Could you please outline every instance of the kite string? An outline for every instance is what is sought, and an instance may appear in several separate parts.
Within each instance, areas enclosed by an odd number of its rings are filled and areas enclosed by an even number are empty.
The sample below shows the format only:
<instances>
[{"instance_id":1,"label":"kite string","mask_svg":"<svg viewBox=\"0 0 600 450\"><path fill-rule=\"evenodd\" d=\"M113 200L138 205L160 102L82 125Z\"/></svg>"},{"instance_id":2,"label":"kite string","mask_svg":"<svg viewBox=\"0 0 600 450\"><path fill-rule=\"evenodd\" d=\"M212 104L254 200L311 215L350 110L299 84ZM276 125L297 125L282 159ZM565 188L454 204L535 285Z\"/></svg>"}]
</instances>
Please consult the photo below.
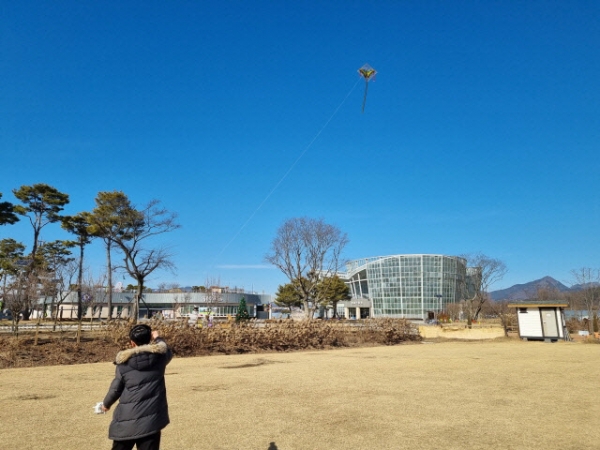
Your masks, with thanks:
<instances>
[{"instance_id":1,"label":"kite string","mask_svg":"<svg viewBox=\"0 0 600 450\"><path fill-rule=\"evenodd\" d=\"M354 90L360 81L360 77L348 92L344 98L321 128L302 152L272 189L233 236L216 256L214 260L218 259L222 254L233 242L245 228L262 207L287 177L293 169L312 146L329 124Z\"/></svg>"},{"instance_id":2,"label":"kite string","mask_svg":"<svg viewBox=\"0 0 600 450\"><path fill-rule=\"evenodd\" d=\"M369 82L369 80L366 80L365 87L363 102L362 107L362 113L364 113L367 97L368 88Z\"/></svg>"}]
</instances>

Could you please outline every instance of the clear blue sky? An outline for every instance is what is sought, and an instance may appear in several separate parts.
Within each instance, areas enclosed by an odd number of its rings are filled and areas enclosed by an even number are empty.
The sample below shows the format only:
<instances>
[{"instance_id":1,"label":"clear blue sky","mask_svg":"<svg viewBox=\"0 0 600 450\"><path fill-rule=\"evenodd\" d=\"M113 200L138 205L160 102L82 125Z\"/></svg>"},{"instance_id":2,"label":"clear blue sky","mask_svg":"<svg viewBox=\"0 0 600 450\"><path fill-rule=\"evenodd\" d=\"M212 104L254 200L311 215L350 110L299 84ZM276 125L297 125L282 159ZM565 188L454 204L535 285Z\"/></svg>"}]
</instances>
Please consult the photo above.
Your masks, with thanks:
<instances>
[{"instance_id":1,"label":"clear blue sky","mask_svg":"<svg viewBox=\"0 0 600 450\"><path fill-rule=\"evenodd\" d=\"M203 1L3 2L0 11L0 193L13 202L12 188L43 182L71 195L68 214L91 209L98 191L122 190L138 205L155 198L178 214L182 228L159 241L172 246L178 274L157 273L148 280L151 287L162 281L201 286L208 277L221 279L221 284L272 293L286 278L263 260L279 225L286 219L305 215L339 226L351 239L344 256L348 259L391 254L428 253L455 255L479 251L505 261L510 271L494 290L550 275L563 282L572 282L571 269L599 266L600 3L595 1L339 1ZM27 221L0 228L0 237L14 237L30 245L32 232ZM361 113L364 85L356 71L366 62L379 71L376 80L370 84L365 112ZM100 272L105 258L99 242L90 247L88 265ZM44 230L43 239L67 238L57 225Z\"/></svg>"}]
</instances>

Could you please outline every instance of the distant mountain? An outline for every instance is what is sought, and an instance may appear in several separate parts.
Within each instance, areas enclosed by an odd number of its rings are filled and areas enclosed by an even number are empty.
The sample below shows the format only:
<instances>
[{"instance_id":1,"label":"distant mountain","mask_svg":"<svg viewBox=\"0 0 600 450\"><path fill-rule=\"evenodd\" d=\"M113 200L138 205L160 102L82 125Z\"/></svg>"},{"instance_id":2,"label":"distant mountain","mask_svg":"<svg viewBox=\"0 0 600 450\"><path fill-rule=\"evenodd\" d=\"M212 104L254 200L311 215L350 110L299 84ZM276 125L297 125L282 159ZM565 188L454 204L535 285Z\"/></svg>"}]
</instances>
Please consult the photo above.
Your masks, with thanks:
<instances>
[{"instance_id":1,"label":"distant mountain","mask_svg":"<svg viewBox=\"0 0 600 450\"><path fill-rule=\"evenodd\" d=\"M600 283L596 282L588 282L590 283L578 284L571 286L570 290L572 291L576 291L583 290L587 288L591 288L598 287L600 286Z\"/></svg>"},{"instance_id":2,"label":"distant mountain","mask_svg":"<svg viewBox=\"0 0 600 450\"><path fill-rule=\"evenodd\" d=\"M508 288L491 292L490 295L493 300L524 300L534 298L538 289L556 290L562 292L573 290L578 290L576 287L570 288L560 282L549 276L523 284L518 284Z\"/></svg>"}]
</instances>

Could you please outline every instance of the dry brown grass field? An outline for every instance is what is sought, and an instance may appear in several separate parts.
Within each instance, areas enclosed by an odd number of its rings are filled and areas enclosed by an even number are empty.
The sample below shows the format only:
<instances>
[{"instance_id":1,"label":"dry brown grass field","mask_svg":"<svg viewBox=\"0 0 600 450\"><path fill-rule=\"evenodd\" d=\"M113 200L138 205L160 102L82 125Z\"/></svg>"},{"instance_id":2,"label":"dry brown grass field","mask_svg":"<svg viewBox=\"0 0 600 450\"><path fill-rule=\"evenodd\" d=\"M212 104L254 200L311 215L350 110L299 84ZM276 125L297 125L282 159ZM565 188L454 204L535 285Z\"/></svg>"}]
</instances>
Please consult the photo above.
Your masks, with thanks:
<instances>
[{"instance_id":1,"label":"dry brown grass field","mask_svg":"<svg viewBox=\"0 0 600 450\"><path fill-rule=\"evenodd\" d=\"M552 344L503 339L483 342L444 342L378 347L287 353L252 354L174 359L168 367L167 378L171 423L163 432L163 449L247 449L268 450L315 449L579 449L600 447L600 385L598 376L600 345L561 342ZM0 370L0 423L2 427L0 449L109 449L107 429L112 415L93 415L93 405L102 399L115 371L111 363L8 369Z\"/></svg>"}]
</instances>

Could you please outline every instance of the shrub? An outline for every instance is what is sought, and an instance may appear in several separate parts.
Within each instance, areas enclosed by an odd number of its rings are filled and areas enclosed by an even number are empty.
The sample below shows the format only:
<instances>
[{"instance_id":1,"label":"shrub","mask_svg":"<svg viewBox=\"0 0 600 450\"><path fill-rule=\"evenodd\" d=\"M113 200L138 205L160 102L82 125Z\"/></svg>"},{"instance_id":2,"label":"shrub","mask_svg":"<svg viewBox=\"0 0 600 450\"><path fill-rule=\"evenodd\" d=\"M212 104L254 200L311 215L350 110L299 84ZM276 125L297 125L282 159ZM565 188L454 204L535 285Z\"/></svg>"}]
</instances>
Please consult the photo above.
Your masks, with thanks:
<instances>
[{"instance_id":1,"label":"shrub","mask_svg":"<svg viewBox=\"0 0 600 450\"><path fill-rule=\"evenodd\" d=\"M168 343L175 355L182 357L218 354L255 353L379 345L396 345L404 342L421 340L418 329L406 319L369 319L362 321L313 320L309 321L280 320L266 322L251 320L233 324L229 323L200 328L190 326L186 323L152 320L148 322ZM107 326L105 331L83 339L80 346L71 338L51 336L40 341L40 345L33 345L33 339L16 340L11 337L0 337L0 368L112 361L117 351L129 347L129 324L125 322L114 322Z\"/></svg>"}]
</instances>

